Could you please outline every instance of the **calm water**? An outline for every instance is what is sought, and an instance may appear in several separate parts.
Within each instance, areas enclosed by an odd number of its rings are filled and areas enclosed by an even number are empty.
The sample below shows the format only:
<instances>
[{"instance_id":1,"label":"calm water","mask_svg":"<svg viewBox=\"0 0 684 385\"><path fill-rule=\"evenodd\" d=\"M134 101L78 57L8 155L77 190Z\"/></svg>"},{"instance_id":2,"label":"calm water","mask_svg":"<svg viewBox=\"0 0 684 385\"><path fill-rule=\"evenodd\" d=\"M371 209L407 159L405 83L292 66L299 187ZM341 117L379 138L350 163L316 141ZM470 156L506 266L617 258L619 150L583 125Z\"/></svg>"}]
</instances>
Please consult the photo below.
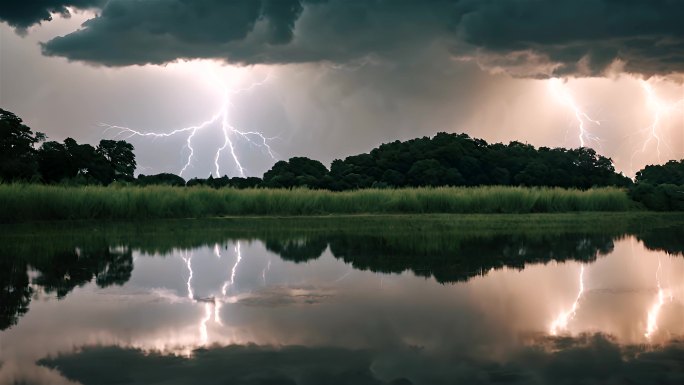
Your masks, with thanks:
<instances>
[{"instance_id":1,"label":"calm water","mask_svg":"<svg viewBox=\"0 0 684 385\"><path fill-rule=\"evenodd\" d=\"M487 384L637 383L684 384L684 232L680 227L663 225L630 232L596 229L589 231L520 232L414 233L311 231L241 235L228 231L217 232L194 227L192 235L159 231L146 235L135 230L95 232L79 229L80 234L40 230L3 240L1 266L0 383L95 384Z\"/></svg>"}]
</instances>

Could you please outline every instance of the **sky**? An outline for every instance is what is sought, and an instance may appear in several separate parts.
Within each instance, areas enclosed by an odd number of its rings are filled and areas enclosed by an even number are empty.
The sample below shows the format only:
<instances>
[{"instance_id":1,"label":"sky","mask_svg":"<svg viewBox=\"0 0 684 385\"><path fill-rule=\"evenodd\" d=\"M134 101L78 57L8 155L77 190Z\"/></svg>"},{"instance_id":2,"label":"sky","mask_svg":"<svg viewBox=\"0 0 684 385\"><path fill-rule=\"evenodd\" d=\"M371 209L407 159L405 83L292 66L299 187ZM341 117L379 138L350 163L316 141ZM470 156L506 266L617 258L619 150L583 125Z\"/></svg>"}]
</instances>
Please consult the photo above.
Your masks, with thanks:
<instances>
[{"instance_id":1,"label":"sky","mask_svg":"<svg viewBox=\"0 0 684 385\"><path fill-rule=\"evenodd\" d=\"M439 132L463 133L492 142L521 141L537 146L576 148L585 145L612 159L617 170L631 177L642 167L684 157L684 2L671 0L632 1L604 0L370 0L366 1L326 0L8 0L0 4L0 107L18 114L30 128L60 142L68 137L94 145L102 139L124 139L135 145L139 174L180 173L185 179L212 175L260 176L277 161L304 155L329 165L332 160L368 151L382 143L433 135Z\"/></svg>"}]
</instances>

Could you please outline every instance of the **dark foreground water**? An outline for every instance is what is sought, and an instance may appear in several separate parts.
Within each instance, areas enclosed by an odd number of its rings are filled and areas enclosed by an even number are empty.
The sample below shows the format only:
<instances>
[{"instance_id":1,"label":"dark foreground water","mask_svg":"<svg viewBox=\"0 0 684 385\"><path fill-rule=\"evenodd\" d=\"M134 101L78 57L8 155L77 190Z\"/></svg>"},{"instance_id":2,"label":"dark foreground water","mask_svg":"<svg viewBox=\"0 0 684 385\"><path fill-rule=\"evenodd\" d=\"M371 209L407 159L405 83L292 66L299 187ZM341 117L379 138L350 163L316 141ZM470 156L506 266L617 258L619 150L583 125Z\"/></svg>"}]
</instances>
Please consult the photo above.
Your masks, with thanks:
<instances>
[{"instance_id":1,"label":"dark foreground water","mask_svg":"<svg viewBox=\"0 0 684 385\"><path fill-rule=\"evenodd\" d=\"M185 228L181 222L151 229L112 226L102 229L85 224L74 229L42 227L0 238L0 383L5 384L577 384L684 384L684 230L679 224L591 226L491 230L486 223L480 227L448 230L414 227L406 223L367 230L319 228L288 229L292 225L273 223L247 232L231 227L217 230L217 221Z\"/></svg>"}]
</instances>

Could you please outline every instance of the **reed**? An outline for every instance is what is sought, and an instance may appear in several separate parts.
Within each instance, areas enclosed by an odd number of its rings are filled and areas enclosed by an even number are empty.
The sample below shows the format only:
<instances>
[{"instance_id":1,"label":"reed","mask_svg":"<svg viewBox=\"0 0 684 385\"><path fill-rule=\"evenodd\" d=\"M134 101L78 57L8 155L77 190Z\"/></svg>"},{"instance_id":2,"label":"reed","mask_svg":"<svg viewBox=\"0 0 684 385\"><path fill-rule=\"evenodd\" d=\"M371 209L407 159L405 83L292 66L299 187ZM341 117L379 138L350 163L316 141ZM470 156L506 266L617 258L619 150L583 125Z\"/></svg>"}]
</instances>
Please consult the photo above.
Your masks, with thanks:
<instances>
[{"instance_id":1,"label":"reed","mask_svg":"<svg viewBox=\"0 0 684 385\"><path fill-rule=\"evenodd\" d=\"M206 187L134 186L88 186L82 187L28 184L0 184L0 221L9 222L44 220L85 219L129 220L163 218L193 218L231 216L294 216L340 214L411 214L434 213L541 213L599 211L626 211L638 209L638 205L628 197L625 190L614 188L597 188L584 191L575 189L510 187L494 186L465 188L458 187L388 189L368 189L340 192L303 189L214 189Z\"/></svg>"}]
</instances>

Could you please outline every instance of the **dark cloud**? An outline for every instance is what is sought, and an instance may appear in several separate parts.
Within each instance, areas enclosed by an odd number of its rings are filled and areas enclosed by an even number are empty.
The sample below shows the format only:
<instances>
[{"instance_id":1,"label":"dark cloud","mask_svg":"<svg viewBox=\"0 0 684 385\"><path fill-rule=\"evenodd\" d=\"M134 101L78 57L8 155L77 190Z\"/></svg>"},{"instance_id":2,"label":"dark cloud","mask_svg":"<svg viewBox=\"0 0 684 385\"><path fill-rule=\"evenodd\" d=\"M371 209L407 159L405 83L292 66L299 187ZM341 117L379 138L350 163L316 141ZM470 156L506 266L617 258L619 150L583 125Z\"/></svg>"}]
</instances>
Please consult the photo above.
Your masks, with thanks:
<instances>
[{"instance_id":1,"label":"dark cloud","mask_svg":"<svg viewBox=\"0 0 684 385\"><path fill-rule=\"evenodd\" d=\"M167 356L159 354L146 354L140 350L109 347L85 349L78 353L44 360L42 364L49 367L57 367L66 377L84 384L179 384L304 384L308 385L325 384L375 385L383 383L375 378L369 368L370 357L368 352L363 351L329 348L286 347L281 349L264 348L255 346L230 346L228 347L197 350L191 359L175 356Z\"/></svg>"},{"instance_id":2,"label":"dark cloud","mask_svg":"<svg viewBox=\"0 0 684 385\"><path fill-rule=\"evenodd\" d=\"M101 14L85 23L83 29L47 42L42 48L45 54L98 64L117 66L152 63L159 64L185 58L216 58L241 64L272 63L331 62L344 63L372 58L384 58L390 63L409 58L426 47L441 45L456 58L475 61L487 69L505 71L517 76L532 77L567 75L589 76L602 74L611 69L649 75L684 72L684 2L669 0L638 1L600 0L437 0L365 1L247 0L226 2L218 0L110 0L102 10Z\"/></svg>"},{"instance_id":3,"label":"dark cloud","mask_svg":"<svg viewBox=\"0 0 684 385\"><path fill-rule=\"evenodd\" d=\"M598 75L602 73L616 60L622 61L627 72L650 74L664 74L684 71L684 25L681 21L684 17L684 2L668 0L643 1L633 0L538 1L532 0L498 1L492 0L468 0L463 2L464 10L458 22L459 35L467 43L479 49L485 63L495 57L503 64L507 59L514 59L518 57L515 53L530 52L542 56L555 66L550 74Z\"/></svg>"},{"instance_id":4,"label":"dark cloud","mask_svg":"<svg viewBox=\"0 0 684 385\"><path fill-rule=\"evenodd\" d=\"M319 2L305 2L285 0L225 2L220 0L191 1L187 0L112 0L104 8L100 16L86 22L83 29L47 42L43 47L43 54L66 57L70 59L111 66L118 66L153 63L160 64L186 58L217 58L236 63L247 64L270 63L296 63L326 61L344 63L356 60L365 61L367 56L374 54L389 57L405 54L407 47L422 47L437 37L445 36L450 12L444 12L445 8L453 8L453 1L432 1L433 8L414 1L397 2L374 1L364 2L331 0ZM211 18L197 9L211 9Z\"/></svg>"},{"instance_id":5,"label":"dark cloud","mask_svg":"<svg viewBox=\"0 0 684 385\"><path fill-rule=\"evenodd\" d=\"M48 21L52 19L52 14L59 14L63 16L69 16L70 14L67 7L79 8L83 9L101 6L107 0L4 0L0 6L0 21L4 21L21 32L32 25L39 24L43 21Z\"/></svg>"},{"instance_id":6,"label":"dark cloud","mask_svg":"<svg viewBox=\"0 0 684 385\"><path fill-rule=\"evenodd\" d=\"M455 383L484 384L681 384L684 380L684 345L676 341L656 348L620 345L610 337L600 334L589 334L576 337L549 338L543 337L530 346L521 348L502 362L486 357L472 357L465 350L453 351L435 351L415 346L380 352L335 348L290 346L279 348L252 346L232 346L197 350L192 358L145 353L139 350L114 347L97 347L82 349L77 352L41 360L40 364L58 370L69 379L85 384L101 384L116 383L139 384L147 383L168 384L194 383L215 384L449 384Z\"/></svg>"},{"instance_id":7,"label":"dark cloud","mask_svg":"<svg viewBox=\"0 0 684 385\"><path fill-rule=\"evenodd\" d=\"M65 56L71 59L112 66L120 66L151 63L160 64L183 58L203 58L222 57L232 61L233 54L231 48L238 45L251 47L252 55L275 48L292 40L294 24L303 9L298 0L242 0L230 1L208 0L115 0L107 3L99 16L85 22L83 28L66 36L53 39L44 46L44 54Z\"/></svg>"}]
</instances>

